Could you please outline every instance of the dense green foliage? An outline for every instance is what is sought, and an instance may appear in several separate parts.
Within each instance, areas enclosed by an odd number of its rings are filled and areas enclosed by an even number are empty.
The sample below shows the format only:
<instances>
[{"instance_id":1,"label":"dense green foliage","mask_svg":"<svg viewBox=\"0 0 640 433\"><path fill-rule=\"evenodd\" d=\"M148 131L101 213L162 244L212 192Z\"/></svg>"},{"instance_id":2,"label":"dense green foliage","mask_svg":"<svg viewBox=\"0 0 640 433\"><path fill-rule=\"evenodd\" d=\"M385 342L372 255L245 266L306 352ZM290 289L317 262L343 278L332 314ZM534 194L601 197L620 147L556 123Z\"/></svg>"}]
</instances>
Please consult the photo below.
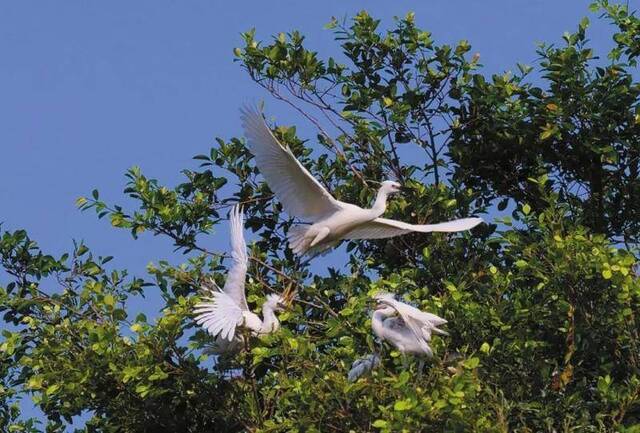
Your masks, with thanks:
<instances>
[{"instance_id":1,"label":"dense green foliage","mask_svg":"<svg viewBox=\"0 0 640 433\"><path fill-rule=\"evenodd\" d=\"M132 277L79 243L61 258L48 255L23 231L3 231L0 238L0 307L5 325L0 342L0 431L63 431L74 415L90 413L86 432L411 432L426 431L531 432L640 432L640 283L636 268L640 225L640 182L638 178L640 118L640 84L634 76L640 44L640 20L623 7L602 1L591 8L612 24L615 47L605 60L588 47L586 19L561 47L542 45L539 64L519 67L520 73L486 77L468 42L438 46L430 34L416 27L412 13L395 21L389 31L380 30L378 21L363 12L349 21L328 23L342 49L341 59L325 58L305 48L303 36L295 31L260 43L252 30L244 34L245 46L234 51L239 63L270 96L295 108L318 131L316 153L287 125L274 126L274 132L339 199L368 206L380 181L392 174L406 186L406 193L393 199L386 215L419 224L482 213L501 214L496 221L460 235L414 234L388 240L349 243L345 267L320 278L285 247L290 222L262 179L241 139L219 140L209 153L196 156L199 168L184 171L185 181L172 189L131 168L125 192L136 204L133 210L103 202L97 190L76 204L137 237L153 234L166 237L174 248L185 253L185 262L177 267L156 256L145 277ZM257 239L250 247L249 304L257 309L266 295L295 285L299 299L281 317L284 328L272 335L255 340L241 353L212 361L206 350L212 339L194 324L192 312L202 282L211 275L222 285L227 262L224 252L204 249L207 234L223 223L229 206L245 202L247 225ZM351 384L345 378L353 360L380 348L370 330L371 293L386 290L449 320L450 337L433 338L435 357L418 377L414 361L406 371L397 352L383 344L381 368ZM127 302L138 296L162 297L166 305L156 318L130 314ZM48 422L20 419L20 398L32 398L48 417Z\"/></svg>"},{"instance_id":2,"label":"dense green foliage","mask_svg":"<svg viewBox=\"0 0 640 433\"><path fill-rule=\"evenodd\" d=\"M567 46L540 45L540 68L534 72L541 77L534 83L527 79L534 69L519 64L519 73L492 77L490 81L477 74L457 100L461 103L455 111L459 116L460 125L452 130L454 137L451 148L454 160L459 164L455 177L487 198L506 196L522 201L529 201L536 209L545 206L527 178L545 173L550 175L550 187L560 192L563 201L575 208L572 212L580 215L585 226L616 239L633 243L640 242L640 155L637 144L640 137L640 116L637 111L640 87L634 80L637 53L623 50L626 42L618 33L615 38L619 45L609 55L610 62L598 61L597 54L589 47L586 33L589 22L586 18L580 23L577 33L563 35Z\"/></svg>"}]
</instances>

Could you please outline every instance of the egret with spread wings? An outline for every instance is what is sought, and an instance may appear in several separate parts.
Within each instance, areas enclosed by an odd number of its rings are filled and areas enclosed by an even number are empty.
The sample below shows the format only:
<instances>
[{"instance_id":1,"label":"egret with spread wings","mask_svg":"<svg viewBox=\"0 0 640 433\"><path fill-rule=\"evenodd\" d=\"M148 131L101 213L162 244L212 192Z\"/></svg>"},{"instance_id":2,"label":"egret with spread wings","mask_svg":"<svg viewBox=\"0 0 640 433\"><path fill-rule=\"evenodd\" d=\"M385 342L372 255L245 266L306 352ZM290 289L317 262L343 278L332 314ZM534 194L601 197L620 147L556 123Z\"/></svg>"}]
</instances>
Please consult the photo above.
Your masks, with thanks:
<instances>
[{"instance_id":1,"label":"egret with spread wings","mask_svg":"<svg viewBox=\"0 0 640 433\"><path fill-rule=\"evenodd\" d=\"M243 215L238 205L231 210L230 217L231 254L232 262L225 284L221 291L214 283L212 288L205 288L207 295L195 308L196 322L216 338L216 345L220 352L228 351L238 346L238 342L242 341L242 336L236 331L242 327L247 328L254 336L274 332L279 329L280 325L275 313L284 309L292 300L293 292L287 290L284 295L269 294L262 308L263 318L252 312L247 305L245 294L245 281L248 263L248 259L243 232Z\"/></svg>"},{"instance_id":2,"label":"egret with spread wings","mask_svg":"<svg viewBox=\"0 0 640 433\"><path fill-rule=\"evenodd\" d=\"M379 293L374 298L377 304L372 316L372 330L381 339L390 343L402 354L406 363L406 355L411 354L421 357L419 371L422 371L424 359L433 357L433 352L429 344L433 333L443 335L449 334L437 327L447 323L446 320L434 314L424 312L408 304L396 300L392 294L386 293Z\"/></svg>"},{"instance_id":3,"label":"egret with spread wings","mask_svg":"<svg viewBox=\"0 0 640 433\"><path fill-rule=\"evenodd\" d=\"M411 232L456 232L470 229L482 222L482 218L466 218L438 224L416 225L390 219L381 218L385 211L388 197L400 191L400 184L393 181L384 181L379 189L373 206L369 209L336 200L311 174L297 159L288 147L281 144L275 137L267 125L261 113L255 108L246 108L242 110L242 122L248 146L254 156L256 164L269 186L290 216L310 221L312 225L293 225L288 234L290 248L297 254L318 254L335 246L343 239L376 239L393 237Z\"/></svg>"}]
</instances>

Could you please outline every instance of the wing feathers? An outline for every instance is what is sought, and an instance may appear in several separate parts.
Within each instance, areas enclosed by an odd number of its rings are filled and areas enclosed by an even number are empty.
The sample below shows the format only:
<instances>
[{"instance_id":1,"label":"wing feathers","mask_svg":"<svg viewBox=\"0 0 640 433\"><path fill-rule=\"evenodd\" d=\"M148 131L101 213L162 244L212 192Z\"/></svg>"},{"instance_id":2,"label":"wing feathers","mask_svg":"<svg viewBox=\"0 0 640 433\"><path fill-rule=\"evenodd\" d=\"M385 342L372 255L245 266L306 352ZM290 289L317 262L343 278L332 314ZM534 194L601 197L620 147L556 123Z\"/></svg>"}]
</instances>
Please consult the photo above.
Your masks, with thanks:
<instances>
[{"instance_id":1,"label":"wing feathers","mask_svg":"<svg viewBox=\"0 0 640 433\"><path fill-rule=\"evenodd\" d=\"M472 218L465 218L437 224L416 225L394 220L382 218L377 218L374 220L359 226L345 235L345 238L354 240L359 239L379 239L393 237L411 232L421 232L425 233L432 232L455 232L468 230L483 222L482 218L474 217Z\"/></svg>"},{"instance_id":2,"label":"wing feathers","mask_svg":"<svg viewBox=\"0 0 640 433\"><path fill-rule=\"evenodd\" d=\"M341 209L339 202L332 197L324 188L302 165L288 147L282 145L271 132L257 108L245 107L241 112L241 118L248 146L254 156L256 164L270 188L278 198L289 215L316 221Z\"/></svg>"},{"instance_id":3,"label":"wing feathers","mask_svg":"<svg viewBox=\"0 0 640 433\"><path fill-rule=\"evenodd\" d=\"M434 332L441 334L446 332L437 329L437 326L447 323L448 321L432 313L424 312L408 304L398 301L390 294L387 293L377 294L376 298L379 302L383 303L395 309L404 323L411 331L418 341L418 343L424 350L428 349L427 353L432 353L427 343L431 339L431 334Z\"/></svg>"},{"instance_id":4,"label":"wing feathers","mask_svg":"<svg viewBox=\"0 0 640 433\"><path fill-rule=\"evenodd\" d=\"M465 218L436 224L418 225L411 225L411 230L421 232L457 232L471 229L472 228L483 222L483 219L478 217L473 217L471 218Z\"/></svg>"},{"instance_id":5,"label":"wing feathers","mask_svg":"<svg viewBox=\"0 0 640 433\"><path fill-rule=\"evenodd\" d=\"M246 246L243 234L244 221L244 217L240 206L236 205L232 209L229 216L230 228L230 238L232 263L226 279L223 291L234 300L237 306L244 310L249 310L246 300L245 293L245 283L248 261L248 257L246 251Z\"/></svg>"},{"instance_id":6,"label":"wing feathers","mask_svg":"<svg viewBox=\"0 0 640 433\"><path fill-rule=\"evenodd\" d=\"M242 324L244 318L243 311L230 296L223 292L217 291L211 292L211 297L208 301L197 304L195 309L196 315L196 322L209 332L214 337L220 335L221 338L231 341L234 337L236 328Z\"/></svg>"}]
</instances>

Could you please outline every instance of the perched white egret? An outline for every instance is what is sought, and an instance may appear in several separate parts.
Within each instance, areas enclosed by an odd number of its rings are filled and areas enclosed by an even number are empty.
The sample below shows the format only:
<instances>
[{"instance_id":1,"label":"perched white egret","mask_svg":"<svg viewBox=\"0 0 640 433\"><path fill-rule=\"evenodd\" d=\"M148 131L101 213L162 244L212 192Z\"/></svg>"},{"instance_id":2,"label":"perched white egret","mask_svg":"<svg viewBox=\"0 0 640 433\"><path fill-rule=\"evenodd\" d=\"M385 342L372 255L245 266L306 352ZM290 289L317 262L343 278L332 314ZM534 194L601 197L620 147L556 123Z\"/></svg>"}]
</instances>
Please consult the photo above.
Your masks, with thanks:
<instances>
[{"instance_id":1,"label":"perched white egret","mask_svg":"<svg viewBox=\"0 0 640 433\"><path fill-rule=\"evenodd\" d=\"M424 358L430 358L434 355L428 343L431 339L432 333L447 335L449 334L437 327L446 324L446 320L436 315L424 312L408 304L396 300L392 294L386 293L379 293L374 298L377 304L372 316L372 330L379 338L392 344L403 356L406 363L406 355L411 354L420 357L419 372L423 368Z\"/></svg>"},{"instance_id":2,"label":"perched white egret","mask_svg":"<svg viewBox=\"0 0 640 433\"><path fill-rule=\"evenodd\" d=\"M275 313L284 309L292 299L293 293L289 291L282 295L272 294L268 295L262 307L263 318L252 312L247 305L245 294L245 282L248 260L243 232L243 215L238 205L230 211L230 221L231 253L232 262L222 291L212 282L213 288L205 288L208 296L195 307L196 322L208 331L216 340L214 351L220 352L233 351L237 349L242 341L242 336L236 333L237 329L243 327L248 329L254 336L274 332L279 329L280 325Z\"/></svg>"},{"instance_id":3,"label":"perched white egret","mask_svg":"<svg viewBox=\"0 0 640 433\"><path fill-rule=\"evenodd\" d=\"M381 218L386 209L387 199L389 195L399 192L401 185L393 181L383 181L378 191L377 196L372 208L364 209L358 206L336 200L309 172L296 158L289 148L281 144L272 133L258 109L246 107L241 111L243 126L248 146L255 158L256 164L270 188L275 194L289 215L310 221L311 225L293 225L288 233L290 247L295 254L309 253L315 255L331 248L344 239L377 239L393 237L411 232L456 232L470 229L484 221L480 218L467 218L436 224L416 225L389 219Z\"/></svg>"},{"instance_id":4,"label":"perched white egret","mask_svg":"<svg viewBox=\"0 0 640 433\"><path fill-rule=\"evenodd\" d=\"M363 375L371 371L375 368L380 365L381 360L380 357L377 353L373 353L362 358L360 358L354 361L348 374L348 381L353 382Z\"/></svg>"}]
</instances>

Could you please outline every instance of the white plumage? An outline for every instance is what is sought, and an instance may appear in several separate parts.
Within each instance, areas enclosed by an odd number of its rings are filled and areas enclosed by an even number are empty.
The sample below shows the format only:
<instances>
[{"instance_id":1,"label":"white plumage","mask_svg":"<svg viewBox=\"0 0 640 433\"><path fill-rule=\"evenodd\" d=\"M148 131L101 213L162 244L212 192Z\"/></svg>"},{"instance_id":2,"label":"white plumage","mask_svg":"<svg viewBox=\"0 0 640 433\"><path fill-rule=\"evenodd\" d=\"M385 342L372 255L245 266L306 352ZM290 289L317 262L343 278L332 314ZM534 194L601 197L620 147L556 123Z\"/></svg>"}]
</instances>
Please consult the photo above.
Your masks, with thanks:
<instances>
[{"instance_id":1,"label":"white plumage","mask_svg":"<svg viewBox=\"0 0 640 433\"><path fill-rule=\"evenodd\" d=\"M204 288L207 292L207 296L195 308L196 322L217 339L217 346L222 351L239 345L228 343L240 341L242 337L236 332L241 326L249 329L252 335L260 335L276 331L280 325L275 313L282 310L291 299L287 296L282 296L274 294L269 294L262 308L263 320L256 314L249 310L245 295L245 282L248 260L243 232L243 215L238 205L231 210L230 217L231 252L232 262L222 291L212 282L213 288Z\"/></svg>"},{"instance_id":2,"label":"white plumage","mask_svg":"<svg viewBox=\"0 0 640 433\"><path fill-rule=\"evenodd\" d=\"M425 358L430 358L434 355L429 344L433 333L444 335L449 335L437 327L448 323L445 319L433 314L422 311L408 304L396 300L390 293L380 293L375 296L377 304L372 316L372 330L379 338L388 342L404 355L410 354ZM420 371L423 361L421 358Z\"/></svg>"},{"instance_id":3,"label":"white plumage","mask_svg":"<svg viewBox=\"0 0 640 433\"><path fill-rule=\"evenodd\" d=\"M257 166L271 189L275 194L289 215L310 221L312 225L297 225L290 228L289 235L289 246L295 254L317 254L331 248L344 239L376 239L392 237L411 232L455 232L471 229L483 221L481 218L466 218L438 224L415 225L380 217L385 213L388 196L400 191L400 184L393 181L382 181L373 208L367 209L336 200L311 174L297 159L288 147L282 145L275 137L256 108L246 108L242 110L242 122L248 146L254 156Z\"/></svg>"}]
</instances>

